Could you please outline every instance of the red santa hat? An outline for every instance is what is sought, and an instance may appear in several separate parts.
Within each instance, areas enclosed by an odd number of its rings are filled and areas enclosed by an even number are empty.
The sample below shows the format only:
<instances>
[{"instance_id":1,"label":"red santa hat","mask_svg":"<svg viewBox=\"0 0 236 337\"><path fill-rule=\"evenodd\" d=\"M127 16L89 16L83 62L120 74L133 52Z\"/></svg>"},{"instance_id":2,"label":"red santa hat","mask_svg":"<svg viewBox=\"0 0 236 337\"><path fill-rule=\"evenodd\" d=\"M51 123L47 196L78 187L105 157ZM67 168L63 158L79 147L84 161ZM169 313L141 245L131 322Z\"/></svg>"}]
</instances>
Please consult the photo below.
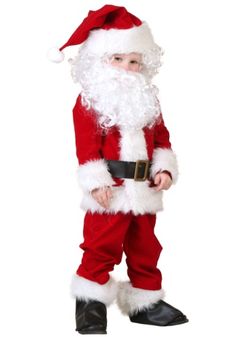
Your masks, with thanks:
<instances>
[{"instance_id":1,"label":"red santa hat","mask_svg":"<svg viewBox=\"0 0 236 337\"><path fill-rule=\"evenodd\" d=\"M124 53L137 52L142 53L156 46L155 45L151 32L148 25L132 14L127 11L125 7L110 5L106 5L95 11L89 11L88 15L63 46L58 49L55 48L50 50L48 56L51 61L55 62L59 62L63 61L64 57L62 50L67 47L84 43L88 51L94 54L101 56L106 53L111 55L115 53Z\"/></svg>"}]
</instances>

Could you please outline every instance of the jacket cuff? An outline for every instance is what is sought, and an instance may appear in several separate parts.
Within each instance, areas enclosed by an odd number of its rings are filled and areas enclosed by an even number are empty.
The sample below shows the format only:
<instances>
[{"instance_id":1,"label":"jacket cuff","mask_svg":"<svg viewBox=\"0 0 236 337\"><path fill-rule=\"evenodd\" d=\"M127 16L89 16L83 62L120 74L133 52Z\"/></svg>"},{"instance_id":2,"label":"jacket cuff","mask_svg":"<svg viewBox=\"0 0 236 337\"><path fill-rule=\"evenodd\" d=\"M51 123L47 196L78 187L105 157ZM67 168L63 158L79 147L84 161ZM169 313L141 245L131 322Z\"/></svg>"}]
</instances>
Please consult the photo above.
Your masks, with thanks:
<instances>
[{"instance_id":1,"label":"jacket cuff","mask_svg":"<svg viewBox=\"0 0 236 337\"><path fill-rule=\"evenodd\" d=\"M107 165L104 159L95 160L86 162L86 163L79 166L78 171L78 177L79 183L81 187L83 190L91 192L93 189L100 188L107 186L111 186L115 183L114 182L110 173L109 173Z\"/></svg>"},{"instance_id":2,"label":"jacket cuff","mask_svg":"<svg viewBox=\"0 0 236 337\"><path fill-rule=\"evenodd\" d=\"M178 173L178 166L176 156L174 152L170 149L164 148L158 148L154 150L153 155L151 169L151 176L153 180L155 176L158 172L167 171L169 172L172 178L173 183L177 183Z\"/></svg>"}]
</instances>

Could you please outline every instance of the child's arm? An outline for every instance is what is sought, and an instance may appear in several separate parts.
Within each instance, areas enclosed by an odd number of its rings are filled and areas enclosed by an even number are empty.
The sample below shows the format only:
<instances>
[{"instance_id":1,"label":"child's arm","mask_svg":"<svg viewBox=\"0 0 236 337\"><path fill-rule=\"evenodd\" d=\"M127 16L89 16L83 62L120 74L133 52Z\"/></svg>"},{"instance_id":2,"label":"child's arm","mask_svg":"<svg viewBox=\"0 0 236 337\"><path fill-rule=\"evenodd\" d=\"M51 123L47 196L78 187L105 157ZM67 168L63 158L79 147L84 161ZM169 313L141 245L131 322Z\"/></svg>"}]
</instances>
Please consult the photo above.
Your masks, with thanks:
<instances>
[{"instance_id":1,"label":"child's arm","mask_svg":"<svg viewBox=\"0 0 236 337\"><path fill-rule=\"evenodd\" d=\"M169 132L164 123L162 116L161 117L161 121L155 125L154 140L154 151L152 161L151 171L151 175L154 181L157 186L157 190L163 189L167 189L171 186L172 182L174 183L177 181L178 171L176 156L175 155L171 148L171 144L169 138Z\"/></svg>"},{"instance_id":2,"label":"child's arm","mask_svg":"<svg viewBox=\"0 0 236 337\"><path fill-rule=\"evenodd\" d=\"M79 162L79 167L78 171L80 186L87 192L91 192L96 189L103 188L107 186L111 186L114 182L108 170L106 163L102 157L101 152L101 147L102 139L101 130L99 130L93 111L89 111L82 105L81 101L81 97L79 96L73 110L73 115L75 132L76 148L76 152Z\"/></svg>"}]
</instances>

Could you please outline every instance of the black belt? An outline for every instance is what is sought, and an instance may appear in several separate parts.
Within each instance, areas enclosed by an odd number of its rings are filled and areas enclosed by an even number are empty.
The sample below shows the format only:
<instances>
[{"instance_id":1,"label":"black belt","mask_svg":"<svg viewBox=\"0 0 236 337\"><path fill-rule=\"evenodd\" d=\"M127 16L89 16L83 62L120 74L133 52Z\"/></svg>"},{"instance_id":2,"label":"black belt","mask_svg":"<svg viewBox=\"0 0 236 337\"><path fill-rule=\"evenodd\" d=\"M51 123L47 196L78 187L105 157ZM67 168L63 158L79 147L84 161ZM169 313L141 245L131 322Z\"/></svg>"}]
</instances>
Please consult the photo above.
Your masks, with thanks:
<instances>
[{"instance_id":1,"label":"black belt","mask_svg":"<svg viewBox=\"0 0 236 337\"><path fill-rule=\"evenodd\" d=\"M118 178L124 178L133 179L136 181L145 181L148 177L149 179L150 169L150 161L148 160L139 160L135 162L124 161L112 160L106 160L108 167L109 170L112 176Z\"/></svg>"}]
</instances>

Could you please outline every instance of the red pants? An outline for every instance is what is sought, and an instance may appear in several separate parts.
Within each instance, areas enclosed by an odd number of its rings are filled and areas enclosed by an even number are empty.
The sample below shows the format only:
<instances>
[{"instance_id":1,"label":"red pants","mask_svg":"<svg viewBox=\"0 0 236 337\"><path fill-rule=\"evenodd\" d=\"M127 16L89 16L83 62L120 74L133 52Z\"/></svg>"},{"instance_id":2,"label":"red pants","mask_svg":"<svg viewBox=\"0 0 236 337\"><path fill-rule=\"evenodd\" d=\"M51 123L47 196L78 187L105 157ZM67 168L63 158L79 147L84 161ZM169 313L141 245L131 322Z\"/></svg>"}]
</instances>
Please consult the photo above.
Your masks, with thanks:
<instances>
[{"instance_id":1,"label":"red pants","mask_svg":"<svg viewBox=\"0 0 236 337\"><path fill-rule=\"evenodd\" d=\"M101 284L105 284L109 279L109 272L113 270L115 264L119 264L121 262L123 250L125 252L129 278L133 287L151 290L157 290L161 289L161 272L156 267L162 248L154 233L154 229L156 216L152 214L148 214L135 216L131 213L126 214L122 213L112 214L100 214L87 212L84 221L84 241L80 246L84 251L82 261L77 271L78 275Z\"/></svg>"}]
</instances>

